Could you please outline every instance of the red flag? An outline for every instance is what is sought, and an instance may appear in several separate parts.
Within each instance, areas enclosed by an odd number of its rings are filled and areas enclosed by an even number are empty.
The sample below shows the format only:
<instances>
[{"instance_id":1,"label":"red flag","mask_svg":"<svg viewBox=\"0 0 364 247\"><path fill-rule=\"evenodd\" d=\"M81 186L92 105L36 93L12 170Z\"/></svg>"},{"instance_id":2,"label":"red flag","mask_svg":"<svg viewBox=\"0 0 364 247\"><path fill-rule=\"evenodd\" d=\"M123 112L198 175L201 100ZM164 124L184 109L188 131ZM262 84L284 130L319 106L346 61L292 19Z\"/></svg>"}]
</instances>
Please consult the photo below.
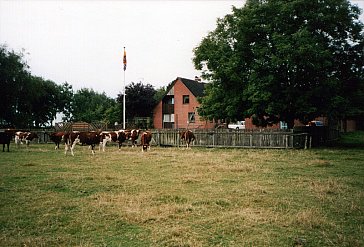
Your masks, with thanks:
<instances>
[{"instance_id":1,"label":"red flag","mask_svg":"<svg viewBox=\"0 0 364 247\"><path fill-rule=\"evenodd\" d=\"M124 68L124 72L126 70L127 62L126 55L125 46L124 49L124 53L123 60Z\"/></svg>"}]
</instances>

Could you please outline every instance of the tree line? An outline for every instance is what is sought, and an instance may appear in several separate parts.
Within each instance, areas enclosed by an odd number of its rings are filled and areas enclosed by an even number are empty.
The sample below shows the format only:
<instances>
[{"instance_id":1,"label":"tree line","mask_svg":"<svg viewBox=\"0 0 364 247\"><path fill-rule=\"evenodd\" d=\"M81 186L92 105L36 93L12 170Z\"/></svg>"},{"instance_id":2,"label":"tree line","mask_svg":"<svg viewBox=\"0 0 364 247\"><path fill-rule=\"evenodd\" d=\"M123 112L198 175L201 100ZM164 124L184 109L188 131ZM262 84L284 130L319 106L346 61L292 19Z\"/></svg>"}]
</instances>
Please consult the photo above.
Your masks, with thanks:
<instances>
[{"instance_id":1,"label":"tree line","mask_svg":"<svg viewBox=\"0 0 364 247\"><path fill-rule=\"evenodd\" d=\"M72 85L66 82L59 84L41 77L32 75L29 67L25 61L23 52L17 52L8 49L7 45L0 45L0 86L1 90L0 101L0 128L14 127L19 128L42 128L51 126L56 117L57 113L62 113L62 120L66 122L71 122L82 121L89 122L100 121L106 123L122 122L123 110L123 96L120 91L116 99L110 98L104 93L95 92L93 89L83 88L74 92ZM165 90L164 87L155 90L152 85L133 82L125 87L126 99L126 118L130 120L136 117L151 117L153 108L163 95Z\"/></svg>"}]
</instances>

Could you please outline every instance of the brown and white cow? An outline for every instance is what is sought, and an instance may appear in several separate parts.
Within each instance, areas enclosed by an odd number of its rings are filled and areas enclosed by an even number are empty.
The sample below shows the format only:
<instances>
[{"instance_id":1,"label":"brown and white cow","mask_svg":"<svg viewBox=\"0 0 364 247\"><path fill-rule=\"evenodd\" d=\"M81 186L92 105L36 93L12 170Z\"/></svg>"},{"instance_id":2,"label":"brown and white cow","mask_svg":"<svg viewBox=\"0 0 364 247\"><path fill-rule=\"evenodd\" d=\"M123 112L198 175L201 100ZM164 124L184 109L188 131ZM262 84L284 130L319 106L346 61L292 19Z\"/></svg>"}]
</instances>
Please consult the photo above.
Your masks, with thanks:
<instances>
[{"instance_id":1,"label":"brown and white cow","mask_svg":"<svg viewBox=\"0 0 364 247\"><path fill-rule=\"evenodd\" d=\"M136 140L138 139L140 131L139 129L133 129L131 130L126 130L124 131L126 135L126 138L130 140L131 140L132 146L132 147L136 147L137 145L135 144L137 144Z\"/></svg>"},{"instance_id":2,"label":"brown and white cow","mask_svg":"<svg viewBox=\"0 0 364 247\"><path fill-rule=\"evenodd\" d=\"M79 136L80 132L78 131L70 131L72 132L68 132L64 133L63 138L65 145L65 156L67 153L69 149L70 151L72 156L74 156L73 150L76 144L80 142Z\"/></svg>"},{"instance_id":3,"label":"brown and white cow","mask_svg":"<svg viewBox=\"0 0 364 247\"><path fill-rule=\"evenodd\" d=\"M150 151L150 143L152 139L152 133L150 131L146 131L142 133L140 139L142 148L142 152L147 151L148 148Z\"/></svg>"},{"instance_id":4,"label":"brown and white cow","mask_svg":"<svg viewBox=\"0 0 364 247\"><path fill-rule=\"evenodd\" d=\"M62 140L64 135L65 135L65 132L54 132L50 134L49 133L50 140L54 142L55 144L55 149L59 149L59 146Z\"/></svg>"},{"instance_id":5,"label":"brown and white cow","mask_svg":"<svg viewBox=\"0 0 364 247\"><path fill-rule=\"evenodd\" d=\"M185 130L180 132L180 138L181 140L186 142L186 148L190 148L190 143L194 141L195 140L195 136L193 132L190 130Z\"/></svg>"},{"instance_id":6,"label":"brown and white cow","mask_svg":"<svg viewBox=\"0 0 364 247\"><path fill-rule=\"evenodd\" d=\"M78 138L80 143L83 144L89 145L91 148L93 156L95 153L94 148L96 144L100 144L100 133L98 132L93 131L90 131L86 132L80 132Z\"/></svg>"},{"instance_id":7,"label":"brown and white cow","mask_svg":"<svg viewBox=\"0 0 364 247\"><path fill-rule=\"evenodd\" d=\"M29 146L30 142L31 141L36 138L38 138L38 135L36 133L32 132L26 132L19 131L15 132L15 144L20 145L18 144L23 144L23 141L25 141L26 145Z\"/></svg>"},{"instance_id":8,"label":"brown and white cow","mask_svg":"<svg viewBox=\"0 0 364 247\"><path fill-rule=\"evenodd\" d=\"M117 142L118 144L119 149L121 148L122 144L126 139L126 135L124 131L122 130L118 130L120 131L104 131L100 133L100 143L99 150L101 150L101 146L104 152L105 150L105 149L107 142Z\"/></svg>"}]
</instances>

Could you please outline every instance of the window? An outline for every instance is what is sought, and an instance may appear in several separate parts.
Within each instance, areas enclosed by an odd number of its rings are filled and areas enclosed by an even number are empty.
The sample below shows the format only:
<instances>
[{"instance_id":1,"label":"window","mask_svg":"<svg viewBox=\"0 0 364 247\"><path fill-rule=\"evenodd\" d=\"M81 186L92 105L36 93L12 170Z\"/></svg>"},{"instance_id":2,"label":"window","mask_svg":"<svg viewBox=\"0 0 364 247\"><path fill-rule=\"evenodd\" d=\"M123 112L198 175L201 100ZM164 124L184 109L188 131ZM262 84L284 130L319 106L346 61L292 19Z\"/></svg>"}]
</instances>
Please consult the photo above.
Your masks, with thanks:
<instances>
[{"instance_id":1,"label":"window","mask_svg":"<svg viewBox=\"0 0 364 247\"><path fill-rule=\"evenodd\" d=\"M163 117L163 122L174 122L174 114L164 114Z\"/></svg>"},{"instance_id":2,"label":"window","mask_svg":"<svg viewBox=\"0 0 364 247\"><path fill-rule=\"evenodd\" d=\"M195 113L193 112L189 112L188 115L188 119L189 123L194 123L195 121Z\"/></svg>"},{"instance_id":3,"label":"window","mask_svg":"<svg viewBox=\"0 0 364 247\"><path fill-rule=\"evenodd\" d=\"M280 129L288 129L287 123L283 121L280 121Z\"/></svg>"},{"instance_id":4,"label":"window","mask_svg":"<svg viewBox=\"0 0 364 247\"><path fill-rule=\"evenodd\" d=\"M183 104L189 104L189 95L183 95Z\"/></svg>"}]
</instances>

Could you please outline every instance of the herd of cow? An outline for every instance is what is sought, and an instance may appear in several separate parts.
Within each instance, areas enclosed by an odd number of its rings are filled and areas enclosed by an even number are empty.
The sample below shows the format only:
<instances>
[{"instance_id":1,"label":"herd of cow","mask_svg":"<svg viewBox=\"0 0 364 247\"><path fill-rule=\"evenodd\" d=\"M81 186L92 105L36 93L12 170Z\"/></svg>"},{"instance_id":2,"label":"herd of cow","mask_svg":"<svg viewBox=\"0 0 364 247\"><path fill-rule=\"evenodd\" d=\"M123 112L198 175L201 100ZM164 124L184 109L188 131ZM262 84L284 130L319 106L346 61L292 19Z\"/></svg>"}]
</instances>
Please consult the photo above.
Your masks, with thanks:
<instances>
[{"instance_id":1,"label":"herd of cow","mask_svg":"<svg viewBox=\"0 0 364 247\"><path fill-rule=\"evenodd\" d=\"M142 148L142 152L150 150L150 143L152 139L152 133L149 131L142 131L138 129L131 130L105 131L78 131L54 132L49 135L50 140L56 144L55 149L59 149L59 144L64 143L65 147L65 155L69 151L74 156L73 150L77 144L86 145L90 146L92 154L95 153L94 149L96 145L99 145L99 149L105 151L105 148L108 142L113 142L118 143L119 150L121 147L123 142L130 140L133 148L137 146L137 140L140 135L140 144ZM5 145L7 145L7 150L9 153L9 146L12 139L14 136L14 143L18 146L24 142L28 145L34 139L39 137L35 132L25 132L9 129L2 132L0 132L0 144L3 144L3 153L5 150ZM185 141L188 149L190 147L190 143L195 140L195 136L191 130L185 130L180 132L180 136L181 140Z\"/></svg>"}]
</instances>

